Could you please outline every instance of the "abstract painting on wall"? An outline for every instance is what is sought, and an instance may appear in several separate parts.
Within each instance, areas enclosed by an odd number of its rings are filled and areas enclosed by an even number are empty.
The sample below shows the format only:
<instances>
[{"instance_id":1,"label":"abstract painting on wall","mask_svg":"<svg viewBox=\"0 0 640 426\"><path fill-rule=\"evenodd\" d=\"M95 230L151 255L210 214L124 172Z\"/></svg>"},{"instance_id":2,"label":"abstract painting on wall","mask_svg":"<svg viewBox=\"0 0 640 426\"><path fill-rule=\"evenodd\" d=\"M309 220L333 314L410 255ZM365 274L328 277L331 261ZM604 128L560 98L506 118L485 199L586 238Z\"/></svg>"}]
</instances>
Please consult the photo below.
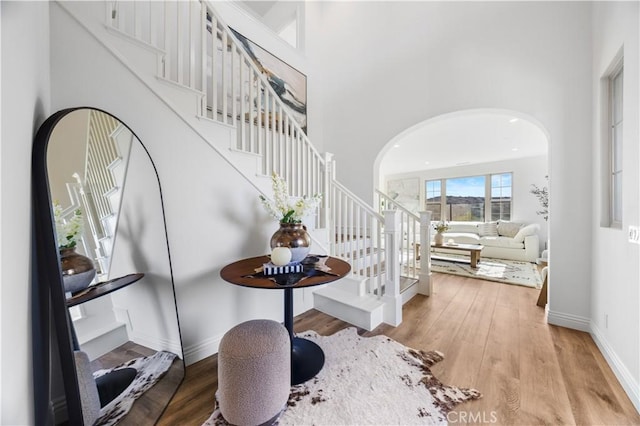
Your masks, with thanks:
<instances>
[{"instance_id":1,"label":"abstract painting on wall","mask_svg":"<svg viewBox=\"0 0 640 426\"><path fill-rule=\"evenodd\" d=\"M391 180L387 181L387 195L410 211L416 213L419 211L419 197L420 199L419 190L419 178L410 178Z\"/></svg>"},{"instance_id":2,"label":"abstract painting on wall","mask_svg":"<svg viewBox=\"0 0 640 426\"><path fill-rule=\"evenodd\" d=\"M243 45L246 51L258 68L265 76L270 84L285 106L288 111L293 117L304 132L307 133L306 88L306 76L236 31L231 29L233 33Z\"/></svg>"}]
</instances>

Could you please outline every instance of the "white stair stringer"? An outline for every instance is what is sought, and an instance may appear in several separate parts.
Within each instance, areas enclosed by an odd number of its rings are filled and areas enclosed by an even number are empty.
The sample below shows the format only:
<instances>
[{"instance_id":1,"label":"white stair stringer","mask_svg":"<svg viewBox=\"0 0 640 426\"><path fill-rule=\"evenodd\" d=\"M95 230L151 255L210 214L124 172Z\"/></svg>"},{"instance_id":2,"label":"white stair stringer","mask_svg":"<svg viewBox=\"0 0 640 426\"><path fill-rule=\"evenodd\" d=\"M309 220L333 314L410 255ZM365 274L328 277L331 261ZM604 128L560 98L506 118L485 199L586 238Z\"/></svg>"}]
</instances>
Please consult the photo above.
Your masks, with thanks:
<instances>
[{"instance_id":1,"label":"white stair stringer","mask_svg":"<svg viewBox=\"0 0 640 426\"><path fill-rule=\"evenodd\" d=\"M203 94L202 92L192 88L175 83L162 77L158 76L157 79L158 85L154 88L162 95L171 100L173 104L173 108L189 115L196 116L201 115Z\"/></svg>"},{"instance_id":2,"label":"white stair stringer","mask_svg":"<svg viewBox=\"0 0 640 426\"><path fill-rule=\"evenodd\" d=\"M352 278L346 277L314 292L314 308L326 314L330 315L361 328L371 331L384 321L384 303L373 295L358 295L344 288L346 281L352 280Z\"/></svg>"},{"instance_id":3,"label":"white stair stringer","mask_svg":"<svg viewBox=\"0 0 640 426\"><path fill-rule=\"evenodd\" d=\"M341 290L357 296L363 296L367 294L366 289L368 278L353 274L340 281L338 286Z\"/></svg>"},{"instance_id":4,"label":"white stair stringer","mask_svg":"<svg viewBox=\"0 0 640 426\"><path fill-rule=\"evenodd\" d=\"M129 66L146 77L155 78L154 90L162 96L171 100L174 108L186 114L201 115L203 93L198 90L173 82L163 77L163 60L165 53L161 50L157 49L150 45L144 44L124 33L106 26L109 43L109 47L117 52L127 59Z\"/></svg>"},{"instance_id":5,"label":"white stair stringer","mask_svg":"<svg viewBox=\"0 0 640 426\"><path fill-rule=\"evenodd\" d=\"M134 38L122 32L105 25L110 37L112 47L129 60L132 67L138 70L146 70L157 76L163 75L163 58L165 55L164 51L147 44L140 42Z\"/></svg>"}]
</instances>

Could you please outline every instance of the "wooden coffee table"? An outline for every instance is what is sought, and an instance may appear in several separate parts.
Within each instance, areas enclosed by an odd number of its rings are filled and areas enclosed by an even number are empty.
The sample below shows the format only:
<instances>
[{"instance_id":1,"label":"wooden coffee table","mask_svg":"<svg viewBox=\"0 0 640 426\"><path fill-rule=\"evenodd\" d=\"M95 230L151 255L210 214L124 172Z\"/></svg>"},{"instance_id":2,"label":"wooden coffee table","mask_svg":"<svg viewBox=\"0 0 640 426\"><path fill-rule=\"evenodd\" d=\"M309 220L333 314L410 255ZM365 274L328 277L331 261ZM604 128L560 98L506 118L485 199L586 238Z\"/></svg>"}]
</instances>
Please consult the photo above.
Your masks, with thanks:
<instances>
[{"instance_id":1,"label":"wooden coffee table","mask_svg":"<svg viewBox=\"0 0 640 426\"><path fill-rule=\"evenodd\" d=\"M469 253L470 257L470 266L473 268L477 268L477 264L480 260L481 251L484 247L478 244L453 244L449 243L440 245L436 245L432 242L431 244L432 252L434 248L441 248L449 250L460 251ZM457 259L448 258L443 256L435 256L431 255L432 259L449 260L453 261L457 261Z\"/></svg>"}]
</instances>

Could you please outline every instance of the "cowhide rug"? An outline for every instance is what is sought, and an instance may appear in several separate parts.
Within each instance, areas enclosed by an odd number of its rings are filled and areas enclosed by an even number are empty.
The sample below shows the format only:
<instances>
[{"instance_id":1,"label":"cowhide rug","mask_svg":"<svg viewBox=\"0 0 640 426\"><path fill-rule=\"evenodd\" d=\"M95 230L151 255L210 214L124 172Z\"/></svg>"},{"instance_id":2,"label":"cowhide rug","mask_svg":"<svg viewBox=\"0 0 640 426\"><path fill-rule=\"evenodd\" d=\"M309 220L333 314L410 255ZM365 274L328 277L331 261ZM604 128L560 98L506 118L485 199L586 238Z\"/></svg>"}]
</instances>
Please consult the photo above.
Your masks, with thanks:
<instances>
[{"instance_id":1,"label":"cowhide rug","mask_svg":"<svg viewBox=\"0 0 640 426\"><path fill-rule=\"evenodd\" d=\"M445 385L432 375L430 368L443 359L443 354L437 351L428 352L411 349L385 336L360 337L352 326L331 336L321 336L311 330L297 335L309 339L320 345L325 353L325 365L316 377L305 383L292 387L287 407L282 412L277 423L283 425L344 425L385 424L389 425L430 424L447 424L447 413L460 403L480 398L481 394L477 390ZM215 411L203 426L227 425L217 406Z\"/></svg>"},{"instance_id":2,"label":"cowhide rug","mask_svg":"<svg viewBox=\"0 0 640 426\"><path fill-rule=\"evenodd\" d=\"M136 358L111 369L98 370L93 373L95 379L109 372L125 368L133 368L137 370L136 376L130 385L117 397L100 409L100 417L96 420L95 425L115 425L129 412L135 400L154 385L168 371L177 355L173 353L165 351L160 351L150 356Z\"/></svg>"}]
</instances>

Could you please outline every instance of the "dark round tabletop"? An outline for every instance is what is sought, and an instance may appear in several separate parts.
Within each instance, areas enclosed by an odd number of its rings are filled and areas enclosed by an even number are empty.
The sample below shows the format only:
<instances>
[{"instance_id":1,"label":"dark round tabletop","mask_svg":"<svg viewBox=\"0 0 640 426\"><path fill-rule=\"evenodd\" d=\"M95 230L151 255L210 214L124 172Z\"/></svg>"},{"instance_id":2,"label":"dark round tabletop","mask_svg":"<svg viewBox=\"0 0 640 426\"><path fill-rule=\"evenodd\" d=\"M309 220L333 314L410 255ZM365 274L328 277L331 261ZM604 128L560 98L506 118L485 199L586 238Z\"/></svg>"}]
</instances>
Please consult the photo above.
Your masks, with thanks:
<instances>
[{"instance_id":1,"label":"dark round tabletop","mask_svg":"<svg viewBox=\"0 0 640 426\"><path fill-rule=\"evenodd\" d=\"M238 285L248 287L269 289L300 288L314 286L329 283L344 277L349 273L351 269L350 264L340 259L333 257L327 257L325 265L331 269L326 273L320 273L308 276L292 285L281 285L255 271L270 260L268 256L258 256L237 261L226 266L221 270L220 275L225 281Z\"/></svg>"}]
</instances>

